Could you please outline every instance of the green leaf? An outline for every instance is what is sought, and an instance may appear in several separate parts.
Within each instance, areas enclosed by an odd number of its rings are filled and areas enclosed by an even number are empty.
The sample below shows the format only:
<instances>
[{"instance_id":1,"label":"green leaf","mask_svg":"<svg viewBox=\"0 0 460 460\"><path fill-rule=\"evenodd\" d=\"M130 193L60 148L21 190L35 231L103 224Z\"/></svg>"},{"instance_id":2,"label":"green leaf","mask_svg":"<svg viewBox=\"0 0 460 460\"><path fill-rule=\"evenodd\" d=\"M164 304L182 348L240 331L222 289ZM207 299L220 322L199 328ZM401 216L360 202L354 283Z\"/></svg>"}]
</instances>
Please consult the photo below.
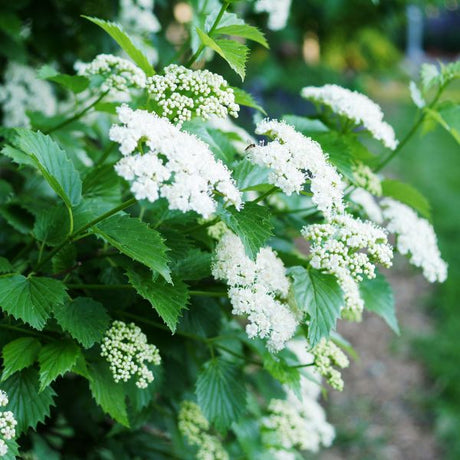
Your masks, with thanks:
<instances>
[{"instance_id":1,"label":"green leaf","mask_svg":"<svg viewBox=\"0 0 460 460\"><path fill-rule=\"evenodd\" d=\"M227 164L233 161L236 152L228 138L220 131L204 124L202 120L196 119L187 122L183 124L182 129L190 133L194 134L208 145L215 156Z\"/></svg>"},{"instance_id":2,"label":"green leaf","mask_svg":"<svg viewBox=\"0 0 460 460\"><path fill-rule=\"evenodd\" d=\"M109 218L103 221L93 228L94 233L101 237L110 244L126 255L150 268L151 270L156 271L162 275L166 281L170 282L170 271L167 264L168 260L166 254L167 248L159 232L151 228L146 224L137 219L124 214L120 214Z\"/></svg>"},{"instance_id":3,"label":"green leaf","mask_svg":"<svg viewBox=\"0 0 460 460\"><path fill-rule=\"evenodd\" d=\"M305 135L314 132L325 132L329 131L326 125L317 119L312 119L305 117L294 115L284 115L282 118L283 121L292 126L298 131Z\"/></svg>"},{"instance_id":4,"label":"green leaf","mask_svg":"<svg viewBox=\"0 0 460 460\"><path fill-rule=\"evenodd\" d=\"M78 75L72 75L62 74L57 71L49 65L43 65L38 72L38 78L52 81L73 92L77 94L87 89L89 85L89 81L86 77Z\"/></svg>"},{"instance_id":5,"label":"green leaf","mask_svg":"<svg viewBox=\"0 0 460 460\"><path fill-rule=\"evenodd\" d=\"M82 185L80 177L72 162L64 151L50 137L39 132L19 128L15 130L17 135L14 140L15 146L30 157L54 191L58 194L68 207L77 205L81 200L81 191Z\"/></svg>"},{"instance_id":6,"label":"green leaf","mask_svg":"<svg viewBox=\"0 0 460 460\"><path fill-rule=\"evenodd\" d=\"M135 288L139 295L151 303L152 306L174 334L179 318L183 309L187 307L189 296L187 285L178 279L173 279L173 284L169 284L161 279L154 280L151 273L145 271L130 269L127 273L130 284Z\"/></svg>"},{"instance_id":7,"label":"green leaf","mask_svg":"<svg viewBox=\"0 0 460 460\"><path fill-rule=\"evenodd\" d=\"M62 242L63 242L67 235L67 231L69 227L69 220L67 212L64 206L51 206L37 212L33 230L33 236L38 240L52 246L56 246Z\"/></svg>"},{"instance_id":8,"label":"green leaf","mask_svg":"<svg viewBox=\"0 0 460 460\"><path fill-rule=\"evenodd\" d=\"M43 346L40 352L39 356L40 374L39 378L40 382L40 387L39 391L42 392L52 382L59 376L64 374L72 369L75 364L80 353L79 347L72 340L59 340Z\"/></svg>"},{"instance_id":9,"label":"green leaf","mask_svg":"<svg viewBox=\"0 0 460 460\"><path fill-rule=\"evenodd\" d=\"M71 301L56 308L55 307L54 315L58 324L85 348L91 348L93 344L101 341L105 332L109 326L110 318L102 304L90 298L78 297Z\"/></svg>"},{"instance_id":10,"label":"green leaf","mask_svg":"<svg viewBox=\"0 0 460 460\"><path fill-rule=\"evenodd\" d=\"M0 274L9 273L13 272L14 270L14 269L10 262L6 258L2 257L0 257Z\"/></svg>"},{"instance_id":11,"label":"green leaf","mask_svg":"<svg viewBox=\"0 0 460 460\"><path fill-rule=\"evenodd\" d=\"M267 115L266 111L257 103L251 94L241 89L236 87L232 87L235 97L235 104L241 105L253 108L261 112L262 114Z\"/></svg>"},{"instance_id":12,"label":"green leaf","mask_svg":"<svg viewBox=\"0 0 460 460\"><path fill-rule=\"evenodd\" d=\"M236 422L246 407L246 391L243 376L240 369L222 359L215 358L205 363L198 377L196 384L196 392L198 403L202 410L205 416L218 430L223 431L229 427L234 422Z\"/></svg>"},{"instance_id":13,"label":"green leaf","mask_svg":"<svg viewBox=\"0 0 460 460\"><path fill-rule=\"evenodd\" d=\"M302 311L308 313L310 317L308 332L308 339L312 347L319 342L322 337L328 338L332 330L335 330L337 320L340 316L340 312L343 305L343 297L342 292L335 278L331 275L324 274L317 270L304 268L299 266L288 268L288 273L292 279L292 283L291 287L297 307Z\"/></svg>"},{"instance_id":14,"label":"green leaf","mask_svg":"<svg viewBox=\"0 0 460 460\"><path fill-rule=\"evenodd\" d=\"M445 103L436 109L438 110L427 109L429 108L425 109L432 119L436 120L460 145L460 104L450 103Z\"/></svg>"},{"instance_id":15,"label":"green leaf","mask_svg":"<svg viewBox=\"0 0 460 460\"><path fill-rule=\"evenodd\" d=\"M268 208L250 202L246 202L242 210L238 211L233 207L218 210L218 213L225 224L242 240L247 254L254 260L260 249L272 234L273 226Z\"/></svg>"},{"instance_id":16,"label":"green leaf","mask_svg":"<svg viewBox=\"0 0 460 460\"><path fill-rule=\"evenodd\" d=\"M83 16L85 18L102 28L105 32L111 36L125 52L144 72L147 76L151 76L155 74L155 71L145 55L133 43L129 37L119 24L118 24L93 17Z\"/></svg>"},{"instance_id":17,"label":"green leaf","mask_svg":"<svg viewBox=\"0 0 460 460\"><path fill-rule=\"evenodd\" d=\"M211 276L211 263L212 257L210 253L202 251L198 249L191 249L186 256L177 263L174 268L174 272L177 277L183 280L200 280Z\"/></svg>"},{"instance_id":18,"label":"green leaf","mask_svg":"<svg viewBox=\"0 0 460 460\"><path fill-rule=\"evenodd\" d=\"M297 393L300 392L300 376L299 368L290 367L284 359L280 356L274 356L270 353L265 353L263 357L263 364L265 369L276 379L283 384L287 385L291 388Z\"/></svg>"},{"instance_id":19,"label":"green leaf","mask_svg":"<svg viewBox=\"0 0 460 460\"><path fill-rule=\"evenodd\" d=\"M400 331L397 319L395 313L395 303L392 289L390 285L383 275L378 272L375 279L366 279L360 283L360 293L365 305L365 308L381 316L395 333L399 335Z\"/></svg>"},{"instance_id":20,"label":"green leaf","mask_svg":"<svg viewBox=\"0 0 460 460\"><path fill-rule=\"evenodd\" d=\"M29 277L27 278L21 275L13 275L0 278L0 307L7 313L29 324L33 327L42 330L53 309L62 304L67 299L66 289L65 285L60 281L49 278Z\"/></svg>"},{"instance_id":21,"label":"green leaf","mask_svg":"<svg viewBox=\"0 0 460 460\"><path fill-rule=\"evenodd\" d=\"M202 43L217 52L221 57L225 59L232 69L244 80L245 76L245 68L249 50L248 47L242 44L231 40L221 39L214 40L199 28L196 29Z\"/></svg>"},{"instance_id":22,"label":"green leaf","mask_svg":"<svg viewBox=\"0 0 460 460\"><path fill-rule=\"evenodd\" d=\"M18 423L16 429L18 435L24 432L29 428L35 428L39 422L43 422L50 412L50 408L54 403L55 391L50 387L46 388L43 392L38 393L38 375L36 370L32 368L28 368L11 376L10 378L0 384L0 388L8 394L9 399L9 403L6 408L13 412Z\"/></svg>"},{"instance_id":23,"label":"green leaf","mask_svg":"<svg viewBox=\"0 0 460 460\"><path fill-rule=\"evenodd\" d=\"M242 159L233 169L233 176L236 182L238 189L244 191L253 189L261 185L269 184L268 178L270 173L270 169L265 167L260 166L252 163L246 159Z\"/></svg>"},{"instance_id":24,"label":"green leaf","mask_svg":"<svg viewBox=\"0 0 460 460\"><path fill-rule=\"evenodd\" d=\"M390 179L386 179L382 181L382 192L383 196L390 197L415 209L421 216L427 219L431 219L431 208L429 203L425 197L416 189L411 185Z\"/></svg>"},{"instance_id":25,"label":"green leaf","mask_svg":"<svg viewBox=\"0 0 460 460\"><path fill-rule=\"evenodd\" d=\"M216 29L214 33L217 34L222 34L231 36L235 36L245 38L249 40L254 41L260 44L266 48L270 48L268 44L263 33L257 28L253 26L246 24L235 24L233 25L223 26Z\"/></svg>"},{"instance_id":26,"label":"green leaf","mask_svg":"<svg viewBox=\"0 0 460 460\"><path fill-rule=\"evenodd\" d=\"M92 365L90 369L90 375L89 384L91 392L97 404L116 421L129 428L129 424L126 405L126 397L123 384L114 382L113 376L105 362L97 362Z\"/></svg>"},{"instance_id":27,"label":"green leaf","mask_svg":"<svg viewBox=\"0 0 460 460\"><path fill-rule=\"evenodd\" d=\"M40 343L37 339L29 337L21 337L5 345L2 352L4 369L3 371L1 380L4 381L16 372L28 367L36 361L41 347Z\"/></svg>"}]
</instances>

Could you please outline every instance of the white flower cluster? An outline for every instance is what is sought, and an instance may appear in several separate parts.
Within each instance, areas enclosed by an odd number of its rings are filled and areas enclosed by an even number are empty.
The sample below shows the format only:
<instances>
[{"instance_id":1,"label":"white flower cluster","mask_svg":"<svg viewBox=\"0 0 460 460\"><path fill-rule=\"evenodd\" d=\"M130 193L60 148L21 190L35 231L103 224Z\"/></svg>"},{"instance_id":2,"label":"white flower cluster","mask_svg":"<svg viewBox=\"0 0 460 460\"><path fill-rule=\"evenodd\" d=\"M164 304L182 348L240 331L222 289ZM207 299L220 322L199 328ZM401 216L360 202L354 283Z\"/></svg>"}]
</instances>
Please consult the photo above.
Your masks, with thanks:
<instances>
[{"instance_id":1,"label":"white flower cluster","mask_svg":"<svg viewBox=\"0 0 460 460\"><path fill-rule=\"evenodd\" d=\"M379 105L374 102L366 96L358 92L346 89L337 85L329 84L321 87L317 87L311 86L303 88L301 94L304 98L320 104L326 105L335 113L350 120L357 126L362 126L371 133L373 137L382 142L387 147L394 150L398 145L393 128L383 120L383 112Z\"/></svg>"},{"instance_id":2,"label":"white flower cluster","mask_svg":"<svg viewBox=\"0 0 460 460\"><path fill-rule=\"evenodd\" d=\"M409 259L412 264L418 267L422 268L425 278L430 282L444 282L447 277L447 264L442 258L437 243L437 237L431 224L425 219L418 217L416 213L409 207L399 202L392 199L386 199L381 202L383 213L383 217L389 221L387 227L388 231L397 234L396 245L397 249L401 254L410 256Z\"/></svg>"},{"instance_id":3,"label":"white flower cluster","mask_svg":"<svg viewBox=\"0 0 460 460\"><path fill-rule=\"evenodd\" d=\"M154 0L120 0L120 10L118 19L121 24L131 31L146 35L158 32L162 27L153 12L154 4Z\"/></svg>"},{"instance_id":4,"label":"white flower cluster","mask_svg":"<svg viewBox=\"0 0 460 460\"><path fill-rule=\"evenodd\" d=\"M361 207L370 220L379 224L383 223L383 218L382 211L380 207L376 202L372 194L366 190L362 188L355 188L350 195L350 200L356 204Z\"/></svg>"},{"instance_id":5,"label":"white flower cluster","mask_svg":"<svg viewBox=\"0 0 460 460\"><path fill-rule=\"evenodd\" d=\"M223 447L219 439L208 432L210 427L208 420L204 416L199 406L195 403L191 401L182 401L178 419L178 428L182 435L186 437L188 442L192 445L198 447L197 460L228 460L229 456Z\"/></svg>"},{"instance_id":6,"label":"white flower cluster","mask_svg":"<svg viewBox=\"0 0 460 460\"><path fill-rule=\"evenodd\" d=\"M364 304L360 296L358 283L365 277L370 278L375 278L375 263L380 263L386 267L391 267L393 252L388 242L385 230L369 221L363 221L348 214L334 216L330 223L322 224L315 224L305 227L302 231L303 236L310 241L311 263L312 267L334 275L337 279L344 293L345 307L342 313L350 319L360 319Z\"/></svg>"},{"instance_id":7,"label":"white flower cluster","mask_svg":"<svg viewBox=\"0 0 460 460\"><path fill-rule=\"evenodd\" d=\"M217 204L213 196L215 190L240 209L242 196L236 187L228 169L220 160L216 160L208 146L193 135L181 131L166 119L142 110L132 110L125 104L117 109L121 125L113 125L110 131L110 140L120 143L120 150L124 157L116 164L115 169L118 174L131 183L131 190L138 200L144 199L153 202L162 197L168 200L170 209L177 209L184 212L193 210L207 218L216 210ZM141 147L145 143L145 152Z\"/></svg>"},{"instance_id":8,"label":"white flower cluster","mask_svg":"<svg viewBox=\"0 0 460 460\"><path fill-rule=\"evenodd\" d=\"M228 294L233 307L233 313L239 315L247 315L249 322L245 329L250 338L258 337L267 339L267 347L274 352L281 350L284 346L286 341L292 337L295 332L298 322L286 301L289 289L289 282L286 276L284 265L271 248L261 248L254 262L247 256L242 241L229 230L221 239L216 248L215 260L213 266L213 275L216 279L225 280L230 287Z\"/></svg>"},{"instance_id":9,"label":"white flower cluster","mask_svg":"<svg viewBox=\"0 0 460 460\"><path fill-rule=\"evenodd\" d=\"M104 79L101 87L102 91L109 91L113 90L115 93L128 93L130 88L144 88L146 83L146 76L143 71L130 61L110 54L99 54L94 60L89 63L76 62L75 67L78 74L87 77L96 76L100 76Z\"/></svg>"},{"instance_id":10,"label":"white flower cluster","mask_svg":"<svg viewBox=\"0 0 460 460\"><path fill-rule=\"evenodd\" d=\"M257 0L253 9L257 12L264 12L269 14L268 22L268 28L275 31L280 30L286 27L287 22L291 5L291 0Z\"/></svg>"},{"instance_id":11,"label":"white flower cluster","mask_svg":"<svg viewBox=\"0 0 460 460\"><path fill-rule=\"evenodd\" d=\"M2 104L3 118L3 125L7 127L25 127L29 126L29 120L26 111L39 111L50 117L55 113L57 106L56 100L50 84L44 80L37 79L35 70L30 67L10 61L6 69L4 76L5 83L0 86L0 103Z\"/></svg>"},{"instance_id":12,"label":"white flower cluster","mask_svg":"<svg viewBox=\"0 0 460 460\"><path fill-rule=\"evenodd\" d=\"M107 330L101 346L101 356L106 358L110 366L115 382L121 381L126 382L134 376L137 376L136 386L144 390L154 379L154 375L148 368L144 362L151 363L156 366L160 365L161 359L157 346L147 343L147 338L140 328L133 323L127 324L121 321L114 321L111 327Z\"/></svg>"},{"instance_id":13,"label":"white flower cluster","mask_svg":"<svg viewBox=\"0 0 460 460\"><path fill-rule=\"evenodd\" d=\"M269 179L271 183L281 188L287 195L300 192L306 180L311 180L311 190L313 194L312 200L323 213L327 216L343 211L343 191L344 185L338 172L327 160L327 156L322 150L320 145L316 142L295 131L293 127L283 122L266 119L257 124L256 133L266 135L275 140L265 145L255 146L248 150L249 160L257 164L268 167L272 170Z\"/></svg>"},{"instance_id":14,"label":"white flower cluster","mask_svg":"<svg viewBox=\"0 0 460 460\"><path fill-rule=\"evenodd\" d=\"M319 382L322 377L314 370L309 378L301 374L300 385L300 397L289 388L285 387L287 396L285 400L272 400L269 405L270 415L262 421L264 428L275 434L275 438L280 445L276 448L290 449L295 448L317 453L321 446L329 447L334 439L335 435L334 427L327 422L325 411L317 401L321 391L320 385L312 381L312 377ZM301 364L313 362L314 356L307 351L307 341L298 339L288 342L287 348L294 353ZM277 450L274 458L281 459L290 457L281 454L289 454L293 451Z\"/></svg>"},{"instance_id":15,"label":"white flower cluster","mask_svg":"<svg viewBox=\"0 0 460 460\"><path fill-rule=\"evenodd\" d=\"M185 67L172 64L164 69L165 75L156 75L149 78L146 85L149 95L159 104L159 114L169 119L175 124L180 125L185 121L189 120L195 115L206 120L213 114L224 119L228 114L238 117L239 107L235 102L234 92L223 77L207 70L190 70Z\"/></svg>"},{"instance_id":16,"label":"white flower cluster","mask_svg":"<svg viewBox=\"0 0 460 460\"><path fill-rule=\"evenodd\" d=\"M311 350L314 358L315 369L320 373L333 388L339 391L343 390L344 383L339 370L333 368L334 365L342 369L349 366L349 361L347 357L339 347L330 340L322 338L318 344Z\"/></svg>"},{"instance_id":17,"label":"white flower cluster","mask_svg":"<svg viewBox=\"0 0 460 460\"><path fill-rule=\"evenodd\" d=\"M16 435L15 428L17 424L14 414L10 411L2 411L0 414L0 458L6 455L8 451L8 447L5 440L9 440L13 439ZM0 406L5 407L9 402L7 394L2 390L0 390Z\"/></svg>"},{"instance_id":18,"label":"white flower cluster","mask_svg":"<svg viewBox=\"0 0 460 460\"><path fill-rule=\"evenodd\" d=\"M372 194L376 196L382 196L382 187L380 178L375 174L369 166L361 164L353 169L353 175L355 179L356 184L360 187L366 190Z\"/></svg>"}]
</instances>

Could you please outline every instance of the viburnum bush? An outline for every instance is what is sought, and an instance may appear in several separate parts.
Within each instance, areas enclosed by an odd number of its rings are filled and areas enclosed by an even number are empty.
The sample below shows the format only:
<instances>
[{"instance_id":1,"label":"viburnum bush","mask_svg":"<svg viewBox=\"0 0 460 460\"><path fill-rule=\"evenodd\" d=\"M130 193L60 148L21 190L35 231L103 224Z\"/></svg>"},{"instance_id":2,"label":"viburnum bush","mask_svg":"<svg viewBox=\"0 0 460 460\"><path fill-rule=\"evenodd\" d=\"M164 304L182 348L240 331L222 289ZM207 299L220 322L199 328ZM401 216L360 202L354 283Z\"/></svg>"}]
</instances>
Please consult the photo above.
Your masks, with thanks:
<instances>
[{"instance_id":1,"label":"viburnum bush","mask_svg":"<svg viewBox=\"0 0 460 460\"><path fill-rule=\"evenodd\" d=\"M398 154L419 126L428 119L439 121L459 141L454 122L459 106L439 99L446 86L460 75L460 64L422 66L420 86L411 83L411 93L420 113L408 135L398 140L377 104L364 95L335 85L303 88L300 96L317 109L311 118L289 115L273 120L246 91L230 86L224 78L203 68L211 51L223 58L242 79L249 50L244 40L268 47L264 34L232 13L229 0L194 11L187 42L164 68L156 68L120 25L92 17L85 18L106 31L122 48L125 57L101 54L88 63L76 63L74 75L63 74L51 66L43 66L36 75L30 68L11 63L0 91L4 115L0 169L0 287L2 367L0 401L0 455L6 458L125 459L296 459L305 451L315 452L332 444L335 434L319 402L320 390L344 388L340 370L348 366L352 347L335 331L337 320L360 321L365 308L379 315L398 333L392 290L380 269L392 266L394 251L407 256L430 282L444 282L448 269L440 254L426 199L411 186L382 176L381 169ZM237 126L240 105L255 108L255 126ZM270 1L258 1L259 11L269 11ZM158 26L153 16L143 25Z\"/></svg>"}]
</instances>

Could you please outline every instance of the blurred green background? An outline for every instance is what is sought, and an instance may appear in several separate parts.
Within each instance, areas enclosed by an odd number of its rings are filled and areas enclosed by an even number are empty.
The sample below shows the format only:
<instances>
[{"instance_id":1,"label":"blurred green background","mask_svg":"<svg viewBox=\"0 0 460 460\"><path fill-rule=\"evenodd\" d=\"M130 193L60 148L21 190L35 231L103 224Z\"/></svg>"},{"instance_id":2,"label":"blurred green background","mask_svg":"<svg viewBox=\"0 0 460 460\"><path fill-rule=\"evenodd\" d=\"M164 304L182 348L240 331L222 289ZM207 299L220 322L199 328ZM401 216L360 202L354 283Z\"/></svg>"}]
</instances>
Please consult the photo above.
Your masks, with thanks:
<instances>
[{"instance_id":1,"label":"blurred green background","mask_svg":"<svg viewBox=\"0 0 460 460\"><path fill-rule=\"evenodd\" d=\"M311 109L298 95L302 86L335 83L364 92L382 104L388 121L393 125L399 139L409 130L416 115L416 109L409 97L408 82L417 78L417 69L422 62L450 62L460 56L460 3L456 0L420 1L386 0L293 0L288 26L279 32L267 31L271 51L254 46L244 87L254 95L272 118L285 113L308 114ZM411 344L413 359L423 362L429 376L428 397L419 404L438 439L439 447L447 459L460 458L460 286L460 183L460 153L458 145L443 128L426 123L387 169L391 174L410 182L426 195L432 204L434 226L438 234L442 253L449 264L449 279L444 285L431 287L429 303L424 302L428 319L434 326L429 336L415 337ZM0 2L0 74L10 59L38 67L45 63L53 63L70 73L76 60L90 60L98 53L116 51L116 46L102 31L79 16L83 14L110 19L117 18L119 5L116 0L17 0ZM180 1L156 0L155 10L167 38L150 37L159 52L159 66L168 61L184 35L187 26L179 22L175 8ZM266 16L253 14L250 2L240 1L234 7L251 22L266 30ZM408 16L416 14L415 36L421 33L421 41L408 50ZM241 84L220 60L216 59L209 64L212 69L225 75L233 85ZM445 96L449 100L460 100L459 84L450 86ZM379 458L377 445L360 456L353 458ZM253 113L245 110L240 120L250 124ZM366 444L366 429L354 441ZM339 426L338 442L346 438L339 432L348 428Z\"/></svg>"}]
</instances>

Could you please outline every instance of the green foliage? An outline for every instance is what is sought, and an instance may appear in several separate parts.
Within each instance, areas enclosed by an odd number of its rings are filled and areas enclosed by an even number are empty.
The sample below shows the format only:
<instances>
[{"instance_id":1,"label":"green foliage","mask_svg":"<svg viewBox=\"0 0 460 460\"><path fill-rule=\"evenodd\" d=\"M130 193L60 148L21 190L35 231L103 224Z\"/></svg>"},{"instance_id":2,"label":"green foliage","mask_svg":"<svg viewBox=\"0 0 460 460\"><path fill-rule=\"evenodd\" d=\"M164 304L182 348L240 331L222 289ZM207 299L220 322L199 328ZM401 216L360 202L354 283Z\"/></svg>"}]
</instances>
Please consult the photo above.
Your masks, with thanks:
<instances>
[{"instance_id":1,"label":"green foliage","mask_svg":"<svg viewBox=\"0 0 460 460\"><path fill-rule=\"evenodd\" d=\"M102 304L90 298L78 297L54 309L54 316L58 324L85 348L89 348L101 341L104 333L109 326L110 318L107 314Z\"/></svg>"},{"instance_id":2,"label":"green foliage","mask_svg":"<svg viewBox=\"0 0 460 460\"><path fill-rule=\"evenodd\" d=\"M127 412L125 391L123 385L115 382L111 373L106 363L100 362L93 364L90 368L90 373L89 384L92 395L98 405L115 420L124 426L129 427L129 422Z\"/></svg>"},{"instance_id":3,"label":"green foliage","mask_svg":"<svg viewBox=\"0 0 460 460\"><path fill-rule=\"evenodd\" d=\"M393 331L398 334L400 333L398 322L395 313L395 308L393 292L389 284L383 275L378 272L376 278L364 280L360 285L360 292L366 308L382 317Z\"/></svg>"},{"instance_id":4,"label":"green foliage","mask_svg":"<svg viewBox=\"0 0 460 460\"><path fill-rule=\"evenodd\" d=\"M40 342L36 338L30 337L21 337L9 343L3 347L2 353L4 370L3 368L2 381L7 379L16 372L31 366L37 359L41 346Z\"/></svg>"},{"instance_id":5,"label":"green foliage","mask_svg":"<svg viewBox=\"0 0 460 460\"><path fill-rule=\"evenodd\" d=\"M128 272L129 283L135 288L139 295L150 302L152 306L170 329L174 333L176 329L182 310L186 308L189 297L187 286L179 279L174 279L169 283L162 279L153 279L152 274L145 271L130 269Z\"/></svg>"},{"instance_id":6,"label":"green foliage","mask_svg":"<svg viewBox=\"0 0 460 460\"><path fill-rule=\"evenodd\" d=\"M105 31L148 77L156 74L146 53L156 46L160 76L168 63L210 68L229 66L244 80L251 41L257 50L253 65L266 79L248 84L256 98L242 88L233 88L236 103L268 115L258 102L266 97L265 83L279 84L266 67L268 45L264 33L228 10L246 13L252 5L224 0L191 0L192 20L180 24L182 43L174 42L167 22L173 11L160 1L154 11L160 14L163 30L158 36L140 34L138 29L111 22L113 2L101 0L77 11L101 29L81 20L84 36L74 36L80 46L38 70L39 83L52 87L59 101L65 101L65 113L48 116L46 110L25 108L25 128L1 128L0 231L0 327L3 331L1 388L7 392L18 427L20 447L10 440L8 457L32 455L38 458L146 458L192 458L177 418L182 401L196 398L209 424L207 440L223 443L231 458L269 458L279 441L266 436L264 423L271 399L284 399L290 390L302 396L304 379L314 379L296 346L307 351L324 337L351 351L351 346L334 332L345 299L335 277L313 269L307 247L298 242L304 225L333 222L315 206L313 177L306 181L301 192L288 195L273 185L273 171L250 162L246 153L254 141L252 125L246 134L243 128L251 111L242 110L238 124L217 125L193 112L193 118L176 127L200 139L228 169L244 202L240 210L229 204L220 187L208 191L218 209L204 220L198 213L171 209L161 189L158 200L137 200L138 192L113 166L123 157L109 130L117 121L117 109L123 99L135 110L155 111L158 107L146 88L100 92L97 80L71 74L76 57L87 60L115 45ZM335 114L323 113L306 117L294 113L308 113L311 107L291 105L293 114L282 119L318 142L346 184L344 201L348 212L357 209L349 204L349 193L355 187L355 167L364 164L376 171L382 159L373 153L368 133L349 129ZM251 274L236 287L212 276L216 245L226 228L241 239L247 255L256 262L254 293L260 296L260 315L282 313L296 321L295 341L276 353L267 346L268 335L285 324L270 317L272 331L256 333L258 314L235 316L235 289L251 288ZM448 65L423 69L421 87L428 106L418 113L421 119L433 117L458 138L457 105L438 99L447 83L458 77L458 66ZM360 293L367 309L380 315L398 333L392 290L381 274L374 280L360 282ZM357 59L391 61L395 57L379 33L357 31L340 61L348 60L358 37ZM383 180L383 193L409 205L426 218L431 211L426 200L410 186L393 180ZM18 49L25 52L19 4L0 20L0 42L16 36ZM261 248L272 248L284 264L290 287L287 300L283 289L263 290L285 269L273 266L275 277L270 271L270 251L260 253ZM120 378L113 369L125 360L126 375L151 371L156 380L144 389L140 380ZM115 321L133 321L134 345L127 345L130 337L113 337ZM37 63L41 56L53 56L40 39L33 47L33 55L20 55L23 62ZM144 137L134 149L142 157L151 147ZM286 310L268 311L263 295L282 307ZM286 75L305 80L303 73L292 72L286 55ZM184 142L176 152L183 158L192 157ZM199 180L189 182L192 194L203 191ZM137 168L135 172L155 181L155 173ZM147 370L131 364L146 355ZM52 39L60 49L67 49L59 35ZM32 16L32 40L40 33ZM163 181L169 186L179 173L175 172ZM232 84L239 78L231 73L223 76ZM77 18L74 11L62 24L69 24ZM203 53L208 46L218 56L211 64L212 53ZM324 50L331 45L320 36ZM130 357L131 349L145 350ZM312 82L318 69L310 68ZM153 152L165 160L160 148ZM162 364L153 353L158 348ZM280 57L291 51L280 48ZM56 395L57 408L50 412ZM35 434L38 423L47 421ZM265 255L268 266L261 270ZM249 17L257 25L257 14ZM108 20L93 17L102 13ZM245 259L248 270L255 267Z\"/></svg>"},{"instance_id":7,"label":"green foliage","mask_svg":"<svg viewBox=\"0 0 460 460\"><path fill-rule=\"evenodd\" d=\"M24 152L42 174L52 188L61 198L68 208L69 207L78 205L81 199L81 180L77 171L65 152L50 137L38 132L33 132L29 130L19 129L15 131L17 135L14 139L14 144L20 151Z\"/></svg>"},{"instance_id":8,"label":"green foliage","mask_svg":"<svg viewBox=\"0 0 460 460\"><path fill-rule=\"evenodd\" d=\"M242 375L240 370L234 365L219 358L215 358L210 361L206 362L198 376L196 386L196 393L198 402L206 418L213 423L218 430L223 431L229 428L234 421L237 421L244 411L246 403L246 390L242 381Z\"/></svg>"},{"instance_id":9,"label":"green foliage","mask_svg":"<svg viewBox=\"0 0 460 460\"><path fill-rule=\"evenodd\" d=\"M303 267L297 266L289 268L289 274L293 280L292 287L293 296L297 307L303 312L307 313L310 318L310 324L308 330L308 339L312 347L316 345L322 337L329 337L332 330L335 330L336 322L340 315L340 311L343 305L343 298L341 290L333 276L324 274L314 269L306 269Z\"/></svg>"},{"instance_id":10,"label":"green foliage","mask_svg":"<svg viewBox=\"0 0 460 460\"><path fill-rule=\"evenodd\" d=\"M29 428L35 428L39 422L43 423L50 413L50 409L54 404L55 391L49 386L43 392L38 391L38 372L32 368L29 368L16 373L0 384L0 388L8 394L9 402L7 409L13 412L18 423L16 429L17 433L23 433Z\"/></svg>"},{"instance_id":11,"label":"green foliage","mask_svg":"<svg viewBox=\"0 0 460 460\"><path fill-rule=\"evenodd\" d=\"M39 391L42 392L52 382L59 376L71 370L76 362L80 351L78 346L72 341L68 340L63 340L65 341L54 342L45 345L41 348L38 359L39 359L40 371L39 377L40 383L40 387Z\"/></svg>"},{"instance_id":12,"label":"green foliage","mask_svg":"<svg viewBox=\"0 0 460 460\"><path fill-rule=\"evenodd\" d=\"M220 211L220 216L222 220L235 234L239 236L243 243L247 254L254 259L260 249L271 235L273 227L270 214L267 208L254 203L248 202L241 211L237 211L233 206Z\"/></svg>"},{"instance_id":13,"label":"green foliage","mask_svg":"<svg viewBox=\"0 0 460 460\"><path fill-rule=\"evenodd\" d=\"M429 219L431 218L431 208L429 203L425 197L420 192L410 185L393 179L386 179L382 181L382 192L384 196L390 197L407 205L413 208L423 217Z\"/></svg>"},{"instance_id":14,"label":"green foliage","mask_svg":"<svg viewBox=\"0 0 460 460\"><path fill-rule=\"evenodd\" d=\"M119 24L92 17L84 16L87 19L102 28L106 33L110 35L125 52L145 73L148 76L154 75L155 71L145 55L135 46L130 38Z\"/></svg>"},{"instance_id":15,"label":"green foliage","mask_svg":"<svg viewBox=\"0 0 460 460\"><path fill-rule=\"evenodd\" d=\"M160 273L167 281L170 281L170 271L167 264L168 260L166 255L167 249L159 232L150 228L148 225L135 218L130 217L127 215L116 215L105 220L93 228L94 233L102 238L121 252L133 259L147 266L153 271Z\"/></svg>"},{"instance_id":16,"label":"green foliage","mask_svg":"<svg viewBox=\"0 0 460 460\"><path fill-rule=\"evenodd\" d=\"M0 279L0 305L2 309L16 318L22 320L37 329L41 330L50 316L53 308L62 304L67 298L65 285L61 282L55 279L39 277L29 277L27 278L22 275L10 275Z\"/></svg>"}]
</instances>

